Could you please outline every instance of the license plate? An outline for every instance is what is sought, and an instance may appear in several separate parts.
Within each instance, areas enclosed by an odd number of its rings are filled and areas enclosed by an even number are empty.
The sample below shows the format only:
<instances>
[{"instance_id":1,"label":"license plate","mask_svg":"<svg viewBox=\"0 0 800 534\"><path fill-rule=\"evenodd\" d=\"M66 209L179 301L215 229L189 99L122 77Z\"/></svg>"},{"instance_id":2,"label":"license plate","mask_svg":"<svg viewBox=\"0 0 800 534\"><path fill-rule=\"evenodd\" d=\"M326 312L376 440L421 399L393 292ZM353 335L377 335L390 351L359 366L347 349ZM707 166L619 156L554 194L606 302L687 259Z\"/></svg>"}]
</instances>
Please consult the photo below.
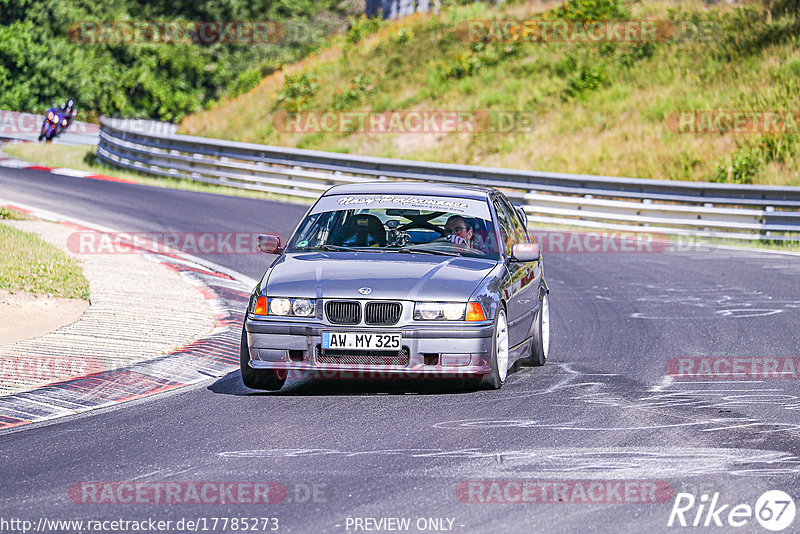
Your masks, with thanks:
<instances>
[{"instance_id":1,"label":"license plate","mask_svg":"<svg viewBox=\"0 0 800 534\"><path fill-rule=\"evenodd\" d=\"M399 333L388 334L374 333L345 332L347 333L325 332L322 335L322 349L329 349L358 350L400 350L402 337Z\"/></svg>"}]
</instances>

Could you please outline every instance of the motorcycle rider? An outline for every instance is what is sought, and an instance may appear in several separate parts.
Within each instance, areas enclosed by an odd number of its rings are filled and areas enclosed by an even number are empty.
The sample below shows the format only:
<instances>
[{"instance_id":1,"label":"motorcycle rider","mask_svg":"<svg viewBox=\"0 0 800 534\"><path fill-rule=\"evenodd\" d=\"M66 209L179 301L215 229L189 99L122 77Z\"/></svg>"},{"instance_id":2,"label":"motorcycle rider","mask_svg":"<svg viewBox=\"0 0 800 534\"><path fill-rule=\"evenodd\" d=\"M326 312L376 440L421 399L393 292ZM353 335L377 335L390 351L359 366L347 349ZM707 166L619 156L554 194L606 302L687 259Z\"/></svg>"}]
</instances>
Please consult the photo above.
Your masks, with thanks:
<instances>
[{"instance_id":1,"label":"motorcycle rider","mask_svg":"<svg viewBox=\"0 0 800 534\"><path fill-rule=\"evenodd\" d=\"M76 114L75 107L75 103L73 99L69 99L62 105L57 107L51 100L52 107L48 114L42 127L42 131L39 136L39 141L45 138L45 126L50 118L51 117L50 113L55 111L56 117L60 117L59 123L54 126L54 130L47 140L49 141L62 133L70 126Z\"/></svg>"},{"instance_id":2,"label":"motorcycle rider","mask_svg":"<svg viewBox=\"0 0 800 534\"><path fill-rule=\"evenodd\" d=\"M61 106L61 110L64 115L64 118L67 124L62 124L61 132L65 131L71 124L76 113L75 108L74 110L75 103L73 99L69 99Z\"/></svg>"}]
</instances>

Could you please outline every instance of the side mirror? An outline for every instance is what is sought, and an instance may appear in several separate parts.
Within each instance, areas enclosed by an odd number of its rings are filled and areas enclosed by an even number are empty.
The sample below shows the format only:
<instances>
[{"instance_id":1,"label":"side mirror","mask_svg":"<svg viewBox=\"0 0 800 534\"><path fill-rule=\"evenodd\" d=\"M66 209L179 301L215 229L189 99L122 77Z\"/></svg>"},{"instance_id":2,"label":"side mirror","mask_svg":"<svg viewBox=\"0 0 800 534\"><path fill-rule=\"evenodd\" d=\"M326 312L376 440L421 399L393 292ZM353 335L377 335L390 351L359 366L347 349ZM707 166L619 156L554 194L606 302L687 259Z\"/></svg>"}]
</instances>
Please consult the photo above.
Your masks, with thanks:
<instances>
[{"instance_id":1,"label":"side mirror","mask_svg":"<svg viewBox=\"0 0 800 534\"><path fill-rule=\"evenodd\" d=\"M257 242L258 250L263 253L270 254L279 254L283 252L281 237L274 235L258 235Z\"/></svg>"},{"instance_id":2,"label":"side mirror","mask_svg":"<svg viewBox=\"0 0 800 534\"><path fill-rule=\"evenodd\" d=\"M538 261L540 256L540 248L538 243L519 243L512 246L511 260L514 261L523 262Z\"/></svg>"}]
</instances>

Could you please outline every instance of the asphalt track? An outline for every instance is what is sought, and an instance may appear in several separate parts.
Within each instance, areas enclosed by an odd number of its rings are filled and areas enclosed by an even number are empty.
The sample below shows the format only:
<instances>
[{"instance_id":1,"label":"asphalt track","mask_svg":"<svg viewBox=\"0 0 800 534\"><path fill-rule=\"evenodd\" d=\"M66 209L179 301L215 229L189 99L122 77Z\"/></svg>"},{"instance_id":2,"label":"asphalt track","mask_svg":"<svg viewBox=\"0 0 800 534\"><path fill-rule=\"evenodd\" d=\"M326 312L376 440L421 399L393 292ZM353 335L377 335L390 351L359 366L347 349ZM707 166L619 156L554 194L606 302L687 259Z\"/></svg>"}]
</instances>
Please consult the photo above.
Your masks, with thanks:
<instances>
[{"instance_id":1,"label":"asphalt track","mask_svg":"<svg viewBox=\"0 0 800 534\"><path fill-rule=\"evenodd\" d=\"M676 531L767 532L753 517L740 529L725 523L734 504L754 504L766 490L781 490L800 499L800 382L795 379L671 379L666 376L672 358L737 357L747 360L800 357L800 256L701 248L669 253L549 253L545 259L545 273L550 285L553 341L547 366L516 371L499 392L467 392L428 384L291 379L282 393L258 393L243 388L238 372L162 396L0 434L0 531L19 533L1 520L57 520L172 520L172 531L241 532L243 526L223 525L222 518L277 518L280 532L388 531L380 518L409 518L408 532L671 532ZM122 231L218 232L271 231L287 236L307 208L295 205L58 176L36 171L4 169L0 171L0 198L51 210ZM78 490L93 482L275 482L287 490L275 504L136 504L88 503ZM694 493L699 502L684 515L690 525L699 510L701 496L718 494L716 506L729 505L720 516L722 527L702 513L699 527L667 526L676 493ZM575 490L600 480L603 487L641 487L644 482L672 489L651 502L620 502L610 490L597 502ZM521 496L509 481L535 481L541 485L567 482L566 502L527 502L472 502ZM257 279L271 259L256 254L211 255L208 259ZM203 521L196 529L176 528L180 519ZM269 531L274 522L260 522L252 531ZM800 517L784 532L799 531Z\"/></svg>"}]
</instances>

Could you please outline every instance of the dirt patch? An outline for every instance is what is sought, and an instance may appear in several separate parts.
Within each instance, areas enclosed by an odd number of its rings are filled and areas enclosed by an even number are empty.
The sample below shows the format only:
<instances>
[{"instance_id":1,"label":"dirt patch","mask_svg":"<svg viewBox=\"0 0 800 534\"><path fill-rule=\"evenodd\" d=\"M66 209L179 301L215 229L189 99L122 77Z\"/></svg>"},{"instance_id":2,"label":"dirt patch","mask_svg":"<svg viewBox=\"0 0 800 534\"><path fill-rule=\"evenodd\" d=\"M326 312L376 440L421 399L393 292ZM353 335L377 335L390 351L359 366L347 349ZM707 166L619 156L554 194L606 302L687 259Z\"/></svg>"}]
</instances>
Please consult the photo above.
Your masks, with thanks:
<instances>
[{"instance_id":1,"label":"dirt patch","mask_svg":"<svg viewBox=\"0 0 800 534\"><path fill-rule=\"evenodd\" d=\"M77 321L88 307L89 303L85 300L43 296L26 293L16 293L12 294L4 290L0 290L0 339L0 345L4 345L30 338L36 337Z\"/></svg>"}]
</instances>

